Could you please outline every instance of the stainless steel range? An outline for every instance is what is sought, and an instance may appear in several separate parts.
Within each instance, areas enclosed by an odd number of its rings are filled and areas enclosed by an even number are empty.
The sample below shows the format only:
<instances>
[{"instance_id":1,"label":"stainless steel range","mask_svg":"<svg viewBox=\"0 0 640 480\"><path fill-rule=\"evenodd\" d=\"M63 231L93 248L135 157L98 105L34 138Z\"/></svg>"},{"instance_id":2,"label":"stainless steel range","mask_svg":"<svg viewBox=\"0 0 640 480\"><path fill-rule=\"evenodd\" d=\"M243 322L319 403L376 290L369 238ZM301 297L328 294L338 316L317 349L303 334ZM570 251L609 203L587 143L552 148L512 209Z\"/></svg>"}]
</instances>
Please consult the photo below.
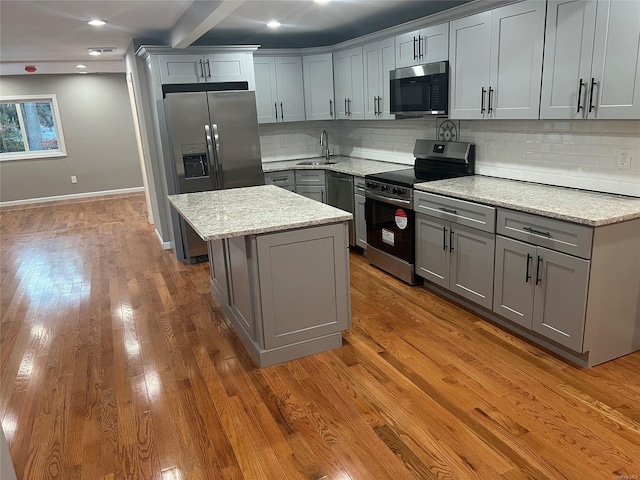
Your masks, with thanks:
<instances>
[{"instance_id":1,"label":"stainless steel range","mask_svg":"<svg viewBox=\"0 0 640 480\"><path fill-rule=\"evenodd\" d=\"M415 162L413 168L390 171L365 176L366 183L365 194L365 213L367 228L367 256L370 263L412 285L417 284L414 270L415 250L415 231L413 205L413 184L429 181L473 175L475 167L475 146L469 143L426 140L416 140L414 151Z\"/></svg>"}]
</instances>

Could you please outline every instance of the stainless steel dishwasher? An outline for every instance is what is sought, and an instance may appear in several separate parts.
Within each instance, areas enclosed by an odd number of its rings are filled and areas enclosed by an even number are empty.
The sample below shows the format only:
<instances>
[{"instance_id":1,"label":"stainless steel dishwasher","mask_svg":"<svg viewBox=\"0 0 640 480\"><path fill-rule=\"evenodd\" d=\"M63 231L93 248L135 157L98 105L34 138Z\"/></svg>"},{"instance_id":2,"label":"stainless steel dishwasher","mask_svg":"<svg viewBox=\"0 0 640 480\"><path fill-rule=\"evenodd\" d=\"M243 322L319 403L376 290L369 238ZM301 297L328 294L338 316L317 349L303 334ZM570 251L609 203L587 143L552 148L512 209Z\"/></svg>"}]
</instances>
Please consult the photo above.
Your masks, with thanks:
<instances>
[{"instance_id":1,"label":"stainless steel dishwasher","mask_svg":"<svg viewBox=\"0 0 640 480\"><path fill-rule=\"evenodd\" d=\"M337 172L328 171L328 181L327 190L328 204L342 210L354 213L354 201L353 176ZM355 243L354 220L348 222L349 234L349 245L354 247Z\"/></svg>"}]
</instances>

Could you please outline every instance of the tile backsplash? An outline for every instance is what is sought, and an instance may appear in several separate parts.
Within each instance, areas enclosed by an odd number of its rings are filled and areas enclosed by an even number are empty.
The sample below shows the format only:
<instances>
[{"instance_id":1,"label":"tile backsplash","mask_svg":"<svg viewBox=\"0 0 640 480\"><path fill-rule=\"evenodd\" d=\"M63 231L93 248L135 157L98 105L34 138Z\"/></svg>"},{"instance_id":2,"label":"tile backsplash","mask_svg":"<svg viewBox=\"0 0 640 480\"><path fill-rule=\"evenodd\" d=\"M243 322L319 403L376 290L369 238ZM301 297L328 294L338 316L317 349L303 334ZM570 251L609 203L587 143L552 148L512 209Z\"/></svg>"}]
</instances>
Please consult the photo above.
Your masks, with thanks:
<instances>
[{"instance_id":1,"label":"tile backsplash","mask_svg":"<svg viewBox=\"0 0 640 480\"><path fill-rule=\"evenodd\" d=\"M476 173L484 175L613 193L640 197L640 121L609 121L603 120L573 121L517 120L486 120L482 121L460 121L459 140L476 144ZM319 141L321 130L328 130L331 153L389 161L413 165L413 145L416 138L435 139L438 123L436 118L428 117L419 119L376 121L347 121L301 122L282 124L265 124L260 126L262 155L264 162L315 156L320 155L322 150ZM625 169L619 168L619 158L623 154L630 158L629 167Z\"/></svg>"}]
</instances>

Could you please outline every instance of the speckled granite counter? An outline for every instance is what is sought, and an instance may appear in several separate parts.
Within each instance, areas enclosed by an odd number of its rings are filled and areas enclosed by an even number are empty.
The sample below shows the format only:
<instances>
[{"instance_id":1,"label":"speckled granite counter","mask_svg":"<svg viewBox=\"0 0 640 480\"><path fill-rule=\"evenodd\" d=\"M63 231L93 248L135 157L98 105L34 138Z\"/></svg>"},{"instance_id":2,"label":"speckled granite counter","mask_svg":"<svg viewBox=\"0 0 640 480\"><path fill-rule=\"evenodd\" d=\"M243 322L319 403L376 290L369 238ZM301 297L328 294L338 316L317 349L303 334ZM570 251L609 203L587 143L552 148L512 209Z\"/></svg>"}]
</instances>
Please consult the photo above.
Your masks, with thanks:
<instances>
[{"instance_id":1,"label":"speckled granite counter","mask_svg":"<svg viewBox=\"0 0 640 480\"><path fill-rule=\"evenodd\" d=\"M601 226L640 218L640 198L620 196L511 180L476 175L467 177L421 183L413 186L417 190L439 194L461 199L535 214L590 226Z\"/></svg>"},{"instance_id":2,"label":"speckled granite counter","mask_svg":"<svg viewBox=\"0 0 640 480\"><path fill-rule=\"evenodd\" d=\"M309 165L299 165L300 162L306 159L299 159L264 163L262 165L264 173L273 172L295 169L295 170L310 169L321 169L333 171L350 175L364 177L365 175L412 167L412 165L403 164L343 156L333 156L331 159L338 162L333 164Z\"/></svg>"},{"instance_id":3,"label":"speckled granite counter","mask_svg":"<svg viewBox=\"0 0 640 480\"><path fill-rule=\"evenodd\" d=\"M252 187L174 195L168 197L172 205L205 241L300 228L317 225L347 221L353 218L352 214L274 186L269 185Z\"/></svg>"}]
</instances>

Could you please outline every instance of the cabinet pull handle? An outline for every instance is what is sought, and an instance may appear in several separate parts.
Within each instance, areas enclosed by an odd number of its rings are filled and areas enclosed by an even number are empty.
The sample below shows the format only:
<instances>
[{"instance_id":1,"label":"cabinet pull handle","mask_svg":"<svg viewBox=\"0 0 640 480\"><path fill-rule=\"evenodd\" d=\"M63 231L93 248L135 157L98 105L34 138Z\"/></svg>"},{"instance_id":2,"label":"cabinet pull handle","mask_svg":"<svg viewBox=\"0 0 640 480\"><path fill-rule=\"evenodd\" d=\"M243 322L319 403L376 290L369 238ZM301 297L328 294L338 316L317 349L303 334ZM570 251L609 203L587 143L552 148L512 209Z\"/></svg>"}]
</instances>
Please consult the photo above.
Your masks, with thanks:
<instances>
[{"instance_id":1,"label":"cabinet pull handle","mask_svg":"<svg viewBox=\"0 0 640 480\"><path fill-rule=\"evenodd\" d=\"M333 102L330 98L329 102L330 112L330 117L333 118Z\"/></svg>"},{"instance_id":2,"label":"cabinet pull handle","mask_svg":"<svg viewBox=\"0 0 640 480\"><path fill-rule=\"evenodd\" d=\"M591 79L590 93L589 106L588 113L593 112L591 111L595 109L593 102L594 88L597 83L593 77Z\"/></svg>"},{"instance_id":3,"label":"cabinet pull handle","mask_svg":"<svg viewBox=\"0 0 640 480\"><path fill-rule=\"evenodd\" d=\"M418 37L418 55L419 59L421 59L423 58L422 47L422 43L421 45L422 38L420 34Z\"/></svg>"},{"instance_id":4,"label":"cabinet pull handle","mask_svg":"<svg viewBox=\"0 0 640 480\"><path fill-rule=\"evenodd\" d=\"M541 255L540 257L538 254L537 259L536 278L535 285L538 285L542 280L543 279L539 278L540 271L540 267L542 260Z\"/></svg>"},{"instance_id":5,"label":"cabinet pull handle","mask_svg":"<svg viewBox=\"0 0 640 480\"><path fill-rule=\"evenodd\" d=\"M324 192L325 191L321 190L321 203L324 203Z\"/></svg>"},{"instance_id":6,"label":"cabinet pull handle","mask_svg":"<svg viewBox=\"0 0 640 480\"><path fill-rule=\"evenodd\" d=\"M533 229L534 228L528 227L522 227L522 229L530 233L531 234L533 234L549 238L551 238L551 236L550 232L545 232Z\"/></svg>"},{"instance_id":7,"label":"cabinet pull handle","mask_svg":"<svg viewBox=\"0 0 640 480\"><path fill-rule=\"evenodd\" d=\"M454 232L451 228L449 236L450 247L449 245L449 250L450 254L454 250L453 243L454 236Z\"/></svg>"},{"instance_id":8,"label":"cabinet pull handle","mask_svg":"<svg viewBox=\"0 0 640 480\"><path fill-rule=\"evenodd\" d=\"M284 103L280 102L281 118L282 121L284 121L284 119L283 104Z\"/></svg>"},{"instance_id":9,"label":"cabinet pull handle","mask_svg":"<svg viewBox=\"0 0 640 480\"><path fill-rule=\"evenodd\" d=\"M374 115L378 115L378 106L377 101L378 103L378 97L376 96L374 96Z\"/></svg>"},{"instance_id":10,"label":"cabinet pull handle","mask_svg":"<svg viewBox=\"0 0 640 480\"><path fill-rule=\"evenodd\" d=\"M418 56L416 52L416 44L417 40L415 36L413 38L413 56L414 60L417 60L418 58Z\"/></svg>"},{"instance_id":11,"label":"cabinet pull handle","mask_svg":"<svg viewBox=\"0 0 640 480\"><path fill-rule=\"evenodd\" d=\"M349 115L350 116L352 115L351 106L351 99L348 99L348 103Z\"/></svg>"},{"instance_id":12,"label":"cabinet pull handle","mask_svg":"<svg viewBox=\"0 0 640 480\"><path fill-rule=\"evenodd\" d=\"M200 70L200 78L203 78L204 80L204 73L203 64L202 60L198 60L198 62Z\"/></svg>"},{"instance_id":13,"label":"cabinet pull handle","mask_svg":"<svg viewBox=\"0 0 640 480\"><path fill-rule=\"evenodd\" d=\"M207 59L205 63L206 67L206 74L207 78L211 78L211 72L210 65L210 61Z\"/></svg>"},{"instance_id":14,"label":"cabinet pull handle","mask_svg":"<svg viewBox=\"0 0 640 480\"><path fill-rule=\"evenodd\" d=\"M489 115L493 111L492 104L492 98L494 90L490 85L488 92L488 107L487 112Z\"/></svg>"},{"instance_id":15,"label":"cabinet pull handle","mask_svg":"<svg viewBox=\"0 0 640 480\"><path fill-rule=\"evenodd\" d=\"M485 97L486 89L483 87L482 86L481 93L481 114L485 112Z\"/></svg>"},{"instance_id":16,"label":"cabinet pull handle","mask_svg":"<svg viewBox=\"0 0 640 480\"><path fill-rule=\"evenodd\" d=\"M446 213L458 215L458 214L457 210L449 209L445 207L439 207L440 210Z\"/></svg>"},{"instance_id":17,"label":"cabinet pull handle","mask_svg":"<svg viewBox=\"0 0 640 480\"><path fill-rule=\"evenodd\" d=\"M580 79L579 82L579 88L577 102L577 109L576 113L579 113L582 108L581 104L582 90L583 86L586 86L586 83L581 80L583 79Z\"/></svg>"},{"instance_id":18,"label":"cabinet pull handle","mask_svg":"<svg viewBox=\"0 0 640 480\"><path fill-rule=\"evenodd\" d=\"M278 119L278 115L277 102L274 103L275 114L276 122Z\"/></svg>"},{"instance_id":19,"label":"cabinet pull handle","mask_svg":"<svg viewBox=\"0 0 640 480\"><path fill-rule=\"evenodd\" d=\"M527 282L531 279L530 270L530 260L532 260L532 255L528 254L527 255L526 266L525 283L529 283Z\"/></svg>"},{"instance_id":20,"label":"cabinet pull handle","mask_svg":"<svg viewBox=\"0 0 640 480\"><path fill-rule=\"evenodd\" d=\"M443 251L445 251L446 253L447 248L446 239L447 235L447 231L446 227L443 227Z\"/></svg>"}]
</instances>

